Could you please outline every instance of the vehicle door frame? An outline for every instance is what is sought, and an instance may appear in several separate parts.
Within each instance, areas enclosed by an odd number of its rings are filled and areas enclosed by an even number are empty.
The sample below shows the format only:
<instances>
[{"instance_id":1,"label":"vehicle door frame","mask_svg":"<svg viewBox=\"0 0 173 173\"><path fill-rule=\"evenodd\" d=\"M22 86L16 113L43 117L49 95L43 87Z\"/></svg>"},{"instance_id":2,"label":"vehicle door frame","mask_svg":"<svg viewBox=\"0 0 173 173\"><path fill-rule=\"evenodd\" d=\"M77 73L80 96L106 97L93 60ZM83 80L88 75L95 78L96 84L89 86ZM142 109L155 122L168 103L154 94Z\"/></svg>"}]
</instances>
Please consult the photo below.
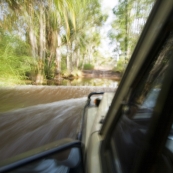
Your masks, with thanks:
<instances>
[{"instance_id":1,"label":"vehicle door frame","mask_svg":"<svg viewBox=\"0 0 173 173\"><path fill-rule=\"evenodd\" d=\"M167 38L170 27L172 27L169 22L171 17L170 17L173 10L173 2L170 0L164 1L157 1L154 6L149 18L146 24L136 47L129 63L126 70L118 89L113 100L107 115L105 121L99 134L100 134L102 140L100 150L100 157L102 165L103 172L111 172L111 168L108 168L105 163L106 163L105 157L106 153L106 150L108 146L108 141L110 141L110 135L115 127L121 116L120 112L121 112L123 106L126 102L127 96L140 79L140 76L145 73L147 67L151 62L156 54L159 50L166 38ZM153 159L156 155L156 153L159 149L164 144L166 140L166 136L169 132L173 119L169 114L162 125L165 126L168 119L170 120L169 127L162 132L160 130L159 134L162 134L163 137L156 141L160 143L156 146L156 150L153 153ZM154 128L153 126L154 133L150 135L150 139L157 131L161 124L163 119L159 119ZM167 97L169 98L165 98L166 103L169 104L167 107L171 112L173 111L168 108L171 108L170 102L171 98ZM135 172L139 172L139 171L142 166L142 161L136 169ZM171 77L169 86L173 86L173 80ZM143 159L148 156L146 152L144 157L143 155ZM160 113L167 110L163 108ZM148 148L148 152L151 151L151 148ZM158 134L156 138L158 139Z\"/></svg>"},{"instance_id":2,"label":"vehicle door frame","mask_svg":"<svg viewBox=\"0 0 173 173\"><path fill-rule=\"evenodd\" d=\"M64 139L56 141L28 151L15 156L11 158L5 160L0 163L0 172L2 173L9 172L13 171L18 172L17 169L23 168L27 167L27 165L33 164L38 161L40 161L46 159L53 158L55 155L62 154L62 153L75 148L79 151L75 153L74 152L72 156L74 157L74 153L75 155L76 154L78 159L78 163L74 163L77 164L74 168L75 169L76 167L80 167L81 171L84 172L83 158L82 147L81 141L72 139L70 138L64 138ZM69 160L68 160L68 164L70 164L72 158L68 158L69 156L65 156L68 157L65 159L71 159ZM60 165L62 161L62 165L64 161L60 159L59 161ZM72 163L73 165L73 160Z\"/></svg>"}]
</instances>

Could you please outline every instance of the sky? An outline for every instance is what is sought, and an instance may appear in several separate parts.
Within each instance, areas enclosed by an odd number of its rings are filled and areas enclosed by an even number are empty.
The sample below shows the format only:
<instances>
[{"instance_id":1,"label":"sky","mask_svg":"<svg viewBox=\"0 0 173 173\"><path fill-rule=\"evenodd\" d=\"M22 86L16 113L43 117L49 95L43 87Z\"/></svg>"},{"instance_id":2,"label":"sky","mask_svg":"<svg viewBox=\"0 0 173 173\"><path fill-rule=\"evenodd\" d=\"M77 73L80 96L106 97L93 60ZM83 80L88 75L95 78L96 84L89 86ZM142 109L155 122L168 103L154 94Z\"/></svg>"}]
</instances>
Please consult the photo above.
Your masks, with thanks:
<instances>
[{"instance_id":1,"label":"sky","mask_svg":"<svg viewBox=\"0 0 173 173\"><path fill-rule=\"evenodd\" d=\"M111 8L115 6L118 2L118 0L101 0L102 9L103 8Z\"/></svg>"},{"instance_id":2,"label":"sky","mask_svg":"<svg viewBox=\"0 0 173 173\"><path fill-rule=\"evenodd\" d=\"M107 35L109 30L111 29L111 23L113 20L114 16L112 10L118 3L118 0L102 0L101 3L103 13L107 13L109 17L108 18L106 22L102 28L100 32L101 32L101 36L103 37L102 40L100 48L99 48L102 53L102 54L106 54L107 56L111 56L112 54L113 46L109 45L110 41Z\"/></svg>"}]
</instances>

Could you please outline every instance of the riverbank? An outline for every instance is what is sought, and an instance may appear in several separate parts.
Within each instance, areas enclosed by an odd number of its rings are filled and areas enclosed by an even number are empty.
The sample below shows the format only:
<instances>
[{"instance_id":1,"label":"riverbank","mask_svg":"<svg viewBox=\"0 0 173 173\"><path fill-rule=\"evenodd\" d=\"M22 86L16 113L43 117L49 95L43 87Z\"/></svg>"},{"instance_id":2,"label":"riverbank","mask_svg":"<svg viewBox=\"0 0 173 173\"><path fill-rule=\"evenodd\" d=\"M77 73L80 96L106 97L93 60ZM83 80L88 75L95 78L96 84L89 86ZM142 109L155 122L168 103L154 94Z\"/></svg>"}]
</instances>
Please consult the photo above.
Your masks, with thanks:
<instances>
[{"instance_id":1,"label":"riverbank","mask_svg":"<svg viewBox=\"0 0 173 173\"><path fill-rule=\"evenodd\" d=\"M91 70L84 70L80 71L80 75L77 73L75 73L77 74L73 73L69 75L62 75L61 78L71 80L78 78L83 78L81 77L86 78L103 78L107 79L106 78L118 80L121 80L122 76L122 73L113 71L111 70L98 70L95 69Z\"/></svg>"},{"instance_id":2,"label":"riverbank","mask_svg":"<svg viewBox=\"0 0 173 173\"><path fill-rule=\"evenodd\" d=\"M67 86L103 86L108 87L113 86L115 87L120 81L122 77L122 74L119 72L115 72L111 70L85 70L81 71L73 72L69 75L70 74L62 74L58 76L54 77L54 79L44 79L42 85L46 85ZM29 80L25 82L27 83L26 84L38 85L36 83L30 80Z\"/></svg>"},{"instance_id":3,"label":"riverbank","mask_svg":"<svg viewBox=\"0 0 173 173\"><path fill-rule=\"evenodd\" d=\"M121 80L122 76L123 75L119 72L115 72L111 70L83 70L82 73L83 77L92 78L109 78L117 80Z\"/></svg>"}]
</instances>

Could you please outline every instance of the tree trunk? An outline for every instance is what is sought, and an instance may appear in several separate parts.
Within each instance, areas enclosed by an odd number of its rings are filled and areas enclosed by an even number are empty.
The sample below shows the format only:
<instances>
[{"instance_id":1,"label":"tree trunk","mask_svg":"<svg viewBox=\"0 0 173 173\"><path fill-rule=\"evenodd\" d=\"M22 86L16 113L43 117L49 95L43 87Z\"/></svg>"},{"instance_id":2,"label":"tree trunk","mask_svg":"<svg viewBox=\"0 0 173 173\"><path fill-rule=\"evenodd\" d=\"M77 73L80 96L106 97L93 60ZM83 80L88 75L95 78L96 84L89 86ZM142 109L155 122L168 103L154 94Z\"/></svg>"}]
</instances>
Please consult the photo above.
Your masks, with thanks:
<instances>
[{"instance_id":1,"label":"tree trunk","mask_svg":"<svg viewBox=\"0 0 173 173\"><path fill-rule=\"evenodd\" d=\"M34 33L34 31L32 27L30 26L29 32L30 46L31 44L32 54L33 58L37 59L38 55L38 54L37 39Z\"/></svg>"},{"instance_id":2,"label":"tree trunk","mask_svg":"<svg viewBox=\"0 0 173 173\"><path fill-rule=\"evenodd\" d=\"M76 65L77 69L79 69L80 61L80 49L78 49L76 55Z\"/></svg>"},{"instance_id":3,"label":"tree trunk","mask_svg":"<svg viewBox=\"0 0 173 173\"><path fill-rule=\"evenodd\" d=\"M71 69L71 56L70 43L68 43L67 48L67 68L68 74L71 74L72 70Z\"/></svg>"},{"instance_id":4,"label":"tree trunk","mask_svg":"<svg viewBox=\"0 0 173 173\"><path fill-rule=\"evenodd\" d=\"M82 67L82 71L84 69L84 65L86 60L86 54L83 54L83 58Z\"/></svg>"},{"instance_id":5,"label":"tree trunk","mask_svg":"<svg viewBox=\"0 0 173 173\"><path fill-rule=\"evenodd\" d=\"M32 54L33 58L37 59L38 57L38 49L36 33L33 31L35 31L34 28L35 27L33 23L33 18L34 12L32 8L29 8L28 13L30 14L26 17L28 17L29 27L29 42L31 46L32 52ZM30 6L32 6L31 3Z\"/></svg>"},{"instance_id":6,"label":"tree trunk","mask_svg":"<svg viewBox=\"0 0 173 173\"><path fill-rule=\"evenodd\" d=\"M45 16L44 11L42 5L40 8L40 13L39 20L40 28L39 33L40 31L39 40L39 55L38 70L38 74L36 76L36 84L42 84L44 79L44 69L45 53L46 45L46 41L45 36L46 38L45 31L46 31Z\"/></svg>"},{"instance_id":7,"label":"tree trunk","mask_svg":"<svg viewBox=\"0 0 173 173\"><path fill-rule=\"evenodd\" d=\"M40 47L39 52L39 59L43 61L45 56L44 53L44 49L45 37L44 28L44 24L42 10L40 10L40 14L41 12L40 17L40 32L39 43Z\"/></svg>"},{"instance_id":8,"label":"tree trunk","mask_svg":"<svg viewBox=\"0 0 173 173\"><path fill-rule=\"evenodd\" d=\"M61 76L60 77L61 73L61 53L60 49L61 45L61 38L59 34L57 32L57 45L56 52L55 56L56 54L55 61L55 79L56 79L60 80Z\"/></svg>"}]
</instances>

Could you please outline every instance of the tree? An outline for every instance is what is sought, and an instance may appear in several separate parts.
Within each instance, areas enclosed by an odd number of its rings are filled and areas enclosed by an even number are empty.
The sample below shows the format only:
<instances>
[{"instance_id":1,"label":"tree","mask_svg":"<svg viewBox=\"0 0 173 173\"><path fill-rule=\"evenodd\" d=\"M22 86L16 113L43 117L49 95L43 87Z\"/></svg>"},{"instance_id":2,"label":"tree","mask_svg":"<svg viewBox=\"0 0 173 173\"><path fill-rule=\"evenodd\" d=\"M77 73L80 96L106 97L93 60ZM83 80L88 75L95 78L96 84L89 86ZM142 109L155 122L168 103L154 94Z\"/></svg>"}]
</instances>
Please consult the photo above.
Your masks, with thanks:
<instances>
[{"instance_id":1,"label":"tree","mask_svg":"<svg viewBox=\"0 0 173 173\"><path fill-rule=\"evenodd\" d=\"M115 20L112 23L112 29L109 33L109 37L112 41L112 43L118 42L120 44L120 48L119 50L116 46L115 48L116 52L117 50L119 55L120 51L121 53L124 58L126 63L127 63L127 61L130 57L138 39L140 35L142 29L146 21L153 4L153 0L134 0L119 0L119 1L118 5L113 8L113 12L115 16Z\"/></svg>"},{"instance_id":2,"label":"tree","mask_svg":"<svg viewBox=\"0 0 173 173\"><path fill-rule=\"evenodd\" d=\"M56 0L20 0L22 1L14 0L3 0L0 2L1 8L4 8L0 24L4 30L7 29L10 34L15 35L20 35L24 42L30 45L30 55L32 56L35 63L35 68L32 68L32 78L34 83L39 84L43 83L43 79L45 78L49 79L54 78L59 79L61 71L62 48L66 48L66 58L67 62L66 65L70 75L73 69L78 68L85 57L86 63L92 61L94 52L99 44L100 40L99 32L99 28L103 23L106 19L106 16L101 14L100 7L98 0L90 1L92 0L75 1L77 0L62 0L64 1ZM7 23L10 23L10 27L7 27Z\"/></svg>"},{"instance_id":3,"label":"tree","mask_svg":"<svg viewBox=\"0 0 173 173\"><path fill-rule=\"evenodd\" d=\"M71 13L73 11L71 1L67 0L66 1L50 0L33 1L29 0L30 1L22 0L24 1L10 0L5 0L2 2L7 4L12 15L17 19L12 23L14 27L14 23L18 23L18 18L23 18L23 24L26 29L27 40L31 46L32 54L33 58L37 60L37 66L35 69L34 82L38 84L43 82L45 64L45 60L47 60L47 65L48 78L49 76L50 70L52 63L55 59L55 68L56 73L60 71L60 61L61 61L59 48L61 44L60 32L60 28L63 26L61 22L63 17L64 20L67 18L66 13L69 10ZM46 20L46 16L47 18L49 20ZM19 28L18 29L19 32Z\"/></svg>"},{"instance_id":4,"label":"tree","mask_svg":"<svg viewBox=\"0 0 173 173\"><path fill-rule=\"evenodd\" d=\"M99 27L104 23L107 18L107 16L101 14L100 7L100 5L97 0L93 1L83 1L83 5L82 3L78 1L74 1L75 7L74 12L74 16L78 16L73 21L69 18L67 19L68 21L68 28L71 29L65 32L66 36L64 40L65 45L66 43L67 57L67 70L69 74L71 73L73 69L71 68L78 68L81 63L83 64L82 66L83 68L84 63L91 60L94 52L95 47L99 45L100 41L99 32Z\"/></svg>"},{"instance_id":5,"label":"tree","mask_svg":"<svg viewBox=\"0 0 173 173\"><path fill-rule=\"evenodd\" d=\"M26 80L26 74L31 71L36 62L35 63L30 55L30 52L28 51L29 47L29 45L27 44L17 36L14 36L6 32L1 29L0 32L0 86L2 85L11 84L9 85L19 84L23 83L22 80Z\"/></svg>"}]
</instances>

